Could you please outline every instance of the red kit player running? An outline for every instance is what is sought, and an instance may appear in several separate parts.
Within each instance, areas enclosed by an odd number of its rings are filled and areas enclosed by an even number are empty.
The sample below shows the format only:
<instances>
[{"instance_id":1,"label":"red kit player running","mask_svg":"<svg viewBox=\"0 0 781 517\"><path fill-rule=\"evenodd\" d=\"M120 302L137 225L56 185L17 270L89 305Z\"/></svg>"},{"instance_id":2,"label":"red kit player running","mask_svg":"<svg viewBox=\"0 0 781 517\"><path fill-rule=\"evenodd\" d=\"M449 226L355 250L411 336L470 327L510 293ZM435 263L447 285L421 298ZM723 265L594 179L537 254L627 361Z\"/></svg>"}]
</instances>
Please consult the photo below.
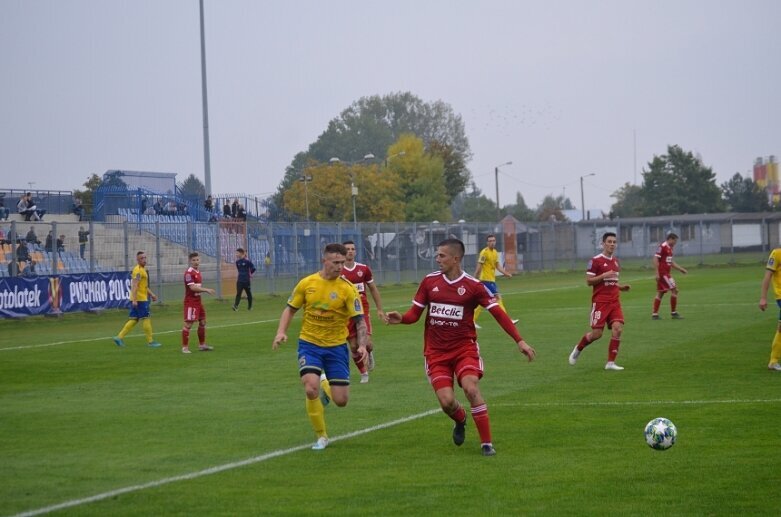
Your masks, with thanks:
<instances>
[{"instance_id":1,"label":"red kit player running","mask_svg":"<svg viewBox=\"0 0 781 517\"><path fill-rule=\"evenodd\" d=\"M200 260L198 252L193 252L188 255L190 267L186 271L184 275L185 292L184 303L184 325L182 329L182 353L190 354L189 339L191 327L196 320L199 324L197 332L200 351L210 351L214 349L206 343L206 311L202 304L201 297L201 293L215 294L214 289L206 288L202 286L202 277L199 270Z\"/></svg>"},{"instance_id":2,"label":"red kit player running","mask_svg":"<svg viewBox=\"0 0 781 517\"><path fill-rule=\"evenodd\" d=\"M377 315L381 320L385 321L385 314L382 308L382 303L379 291L374 282L372 272L369 266L355 261L356 253L356 247L354 241L347 241L343 242L347 252L346 259L340 275L355 285L360 295L368 335L367 348L369 353L368 360L364 363L363 356L359 353L356 326L354 320L350 319L348 323L348 343L350 347L352 358L361 375L360 383L368 383L369 379L368 371L374 370L375 365L373 351L373 343L371 339L372 331L370 316L370 308L366 291L370 292L377 308Z\"/></svg>"},{"instance_id":3,"label":"red kit player running","mask_svg":"<svg viewBox=\"0 0 781 517\"><path fill-rule=\"evenodd\" d=\"M605 370L623 370L624 368L616 364L615 360L618 353L624 321L619 295L619 291L628 291L631 286L619 284L620 263L614 255L617 244L616 233L608 232L602 236L603 253L592 258L589 263L586 275L587 284L593 287L592 306L590 317L591 331L585 334L569 356L569 365L575 365L580 354L586 346L597 340L602 336L605 325L612 331L608 352L608 361L605 366Z\"/></svg>"},{"instance_id":4,"label":"red kit player running","mask_svg":"<svg viewBox=\"0 0 781 517\"><path fill-rule=\"evenodd\" d=\"M670 296L671 319L682 319L677 310L678 289L676 283L671 275L671 270L676 269L685 275L688 271L676 263L673 259L673 249L676 244L679 236L672 232L667 233L666 240L659 245L652 260L653 265L656 272L657 290L653 303L652 319L656 320L660 319L658 312L664 294L669 290Z\"/></svg>"},{"instance_id":5,"label":"red kit player running","mask_svg":"<svg viewBox=\"0 0 781 517\"><path fill-rule=\"evenodd\" d=\"M464 273L462 266L464 243L457 239L446 239L439 243L435 259L441 271L427 275L420 284L411 308L403 315L394 311L387 313L387 322L391 324L411 324L417 322L427 307L426 324L424 332L424 352L426 372L442 409L455 423L453 431L453 442L459 447L465 440L466 412L454 395L454 375L470 403L472 417L480 437L482 454L486 456L494 456L496 452L493 446L487 405L480 392L479 381L483 374L483 364L479 351L473 318L475 307L481 306L487 309L517 344L521 352L532 362L537 352L522 339L506 312L500 308L494 295L478 280Z\"/></svg>"}]
</instances>

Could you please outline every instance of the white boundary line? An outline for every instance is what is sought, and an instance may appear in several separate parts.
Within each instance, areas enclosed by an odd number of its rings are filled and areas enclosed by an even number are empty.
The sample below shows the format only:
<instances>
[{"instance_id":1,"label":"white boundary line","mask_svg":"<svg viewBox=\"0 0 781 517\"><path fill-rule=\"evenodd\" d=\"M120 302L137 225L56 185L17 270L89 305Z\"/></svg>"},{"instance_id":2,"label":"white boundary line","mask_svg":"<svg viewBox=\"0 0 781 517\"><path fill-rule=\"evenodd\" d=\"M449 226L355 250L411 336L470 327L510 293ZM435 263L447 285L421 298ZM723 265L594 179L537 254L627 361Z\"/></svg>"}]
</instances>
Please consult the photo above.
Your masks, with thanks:
<instances>
[{"instance_id":1,"label":"white boundary line","mask_svg":"<svg viewBox=\"0 0 781 517\"><path fill-rule=\"evenodd\" d=\"M83 498L67 501L53 505L23 512L15 515L14 517L29 517L99 501L120 495L156 487L176 482L189 480L262 462L271 459L311 448L312 444L311 443L275 451L238 461L211 467L198 471L162 479L142 484L129 486ZM333 443L405 423L432 415L442 411L439 408L427 411L342 435L329 439Z\"/></svg>"},{"instance_id":2,"label":"white boundary line","mask_svg":"<svg viewBox=\"0 0 781 517\"><path fill-rule=\"evenodd\" d=\"M75 499L52 505L16 514L12 517L29 517L99 501L120 495L157 487L181 481L185 481L254 464L310 448L312 444L306 444L285 449L281 449L257 456L238 461L211 467L202 470L149 482L125 487L83 498ZM493 403L491 407L523 407L610 406L657 405L732 404L769 403L781 403L781 399L727 399L720 400L648 401L564 402L526 403ZM331 442L337 442L399 425L439 413L441 409L437 408L341 435L330 439Z\"/></svg>"}]
</instances>

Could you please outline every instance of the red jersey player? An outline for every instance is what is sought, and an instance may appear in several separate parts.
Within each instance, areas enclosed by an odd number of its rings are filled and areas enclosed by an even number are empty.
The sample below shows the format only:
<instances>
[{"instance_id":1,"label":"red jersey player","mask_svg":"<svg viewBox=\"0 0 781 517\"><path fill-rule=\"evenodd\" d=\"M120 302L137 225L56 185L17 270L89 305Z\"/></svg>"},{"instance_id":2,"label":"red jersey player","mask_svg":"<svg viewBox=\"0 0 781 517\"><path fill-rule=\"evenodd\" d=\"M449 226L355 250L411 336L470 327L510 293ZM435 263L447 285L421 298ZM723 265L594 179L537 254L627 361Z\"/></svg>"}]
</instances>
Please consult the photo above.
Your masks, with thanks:
<instances>
[{"instance_id":1,"label":"red jersey player","mask_svg":"<svg viewBox=\"0 0 781 517\"><path fill-rule=\"evenodd\" d=\"M486 404L479 389L479 381L483 374L483 365L478 346L473 318L475 307L481 306L487 309L517 344L520 350L531 362L537 353L521 337L506 312L502 310L493 294L478 280L464 273L461 265L464 254L464 244L460 240L451 238L439 242L435 259L441 271L427 275L420 284L410 309L403 315L395 311L387 312L387 322L391 324L411 324L416 322L427 307L426 324L424 332L424 352L426 372L442 409L455 423L453 431L453 441L459 447L465 440L466 411L455 397L454 388L454 374L470 403L472 417L480 437L483 456L496 455L492 442L489 417Z\"/></svg>"},{"instance_id":2,"label":"red jersey player","mask_svg":"<svg viewBox=\"0 0 781 517\"><path fill-rule=\"evenodd\" d=\"M671 270L676 269L685 275L688 271L676 263L673 259L673 251L678 239L678 235L673 232L669 232L666 237L666 240L659 245L652 260L653 265L656 272L657 290L653 303L652 320L659 320L658 311L663 297L666 292L670 290L670 297L671 319L682 319L677 310L677 305L678 289L676 283L671 275Z\"/></svg>"},{"instance_id":3,"label":"red jersey player","mask_svg":"<svg viewBox=\"0 0 781 517\"><path fill-rule=\"evenodd\" d=\"M190 354L189 343L189 336L192 325L197 320L199 324L197 332L200 351L210 351L214 349L206 343L206 312L201 301L201 294L206 293L214 295L215 293L214 289L206 288L202 286L202 277L199 270L200 258L198 252L193 252L188 255L189 261L189 266L184 275L185 292L184 303L184 325L182 329L182 353Z\"/></svg>"},{"instance_id":4,"label":"red jersey player","mask_svg":"<svg viewBox=\"0 0 781 517\"><path fill-rule=\"evenodd\" d=\"M602 237L603 252L590 260L586 274L587 284L593 287L592 304L590 319L591 331L584 335L569 356L569 365L575 365L580 354L586 346L597 340L602 336L606 324L612 333L608 350L608 361L605 366L605 370L624 370L614 362L618 353L624 321L620 300L619 291L629 291L630 286L619 284L620 263L614 255L617 244L616 234L612 232L605 232Z\"/></svg>"},{"instance_id":5,"label":"red jersey player","mask_svg":"<svg viewBox=\"0 0 781 517\"><path fill-rule=\"evenodd\" d=\"M347 252L346 260L340 275L355 285L360 295L368 334L367 349L369 354L367 364L363 360L363 356L359 353L356 326L354 320L350 319L348 323L348 340L353 360L361 375L360 383L367 383L369 379L368 371L374 370L373 343L371 339L372 330L370 318L370 308L366 291L370 292L377 308L377 316L384 321L385 316L379 291L374 283L372 272L369 266L355 261L356 247L354 241L348 241L343 242Z\"/></svg>"}]
</instances>

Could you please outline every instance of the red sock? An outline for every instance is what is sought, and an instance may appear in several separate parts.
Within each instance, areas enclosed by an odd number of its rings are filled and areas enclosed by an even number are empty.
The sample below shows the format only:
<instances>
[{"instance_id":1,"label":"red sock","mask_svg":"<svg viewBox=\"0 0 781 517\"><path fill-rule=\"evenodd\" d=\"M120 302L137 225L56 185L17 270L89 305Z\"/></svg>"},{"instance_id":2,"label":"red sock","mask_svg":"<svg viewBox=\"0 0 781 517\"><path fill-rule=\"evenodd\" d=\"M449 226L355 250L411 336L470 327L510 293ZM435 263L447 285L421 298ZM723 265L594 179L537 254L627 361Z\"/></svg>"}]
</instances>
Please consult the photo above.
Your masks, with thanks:
<instances>
[{"instance_id":1,"label":"red sock","mask_svg":"<svg viewBox=\"0 0 781 517\"><path fill-rule=\"evenodd\" d=\"M465 422L466 418L466 413L463 407L459 404L458 408L453 414L449 415L448 416L456 422L461 423Z\"/></svg>"},{"instance_id":2,"label":"red sock","mask_svg":"<svg viewBox=\"0 0 781 517\"><path fill-rule=\"evenodd\" d=\"M486 404L482 404L471 408L472 416L479 434L481 440L481 444L490 444L492 441L489 418Z\"/></svg>"},{"instance_id":3,"label":"red sock","mask_svg":"<svg viewBox=\"0 0 781 517\"><path fill-rule=\"evenodd\" d=\"M361 358L361 355L356 352L352 354L352 358L356 366L361 374L367 373L367 369L366 366Z\"/></svg>"},{"instance_id":4,"label":"red sock","mask_svg":"<svg viewBox=\"0 0 781 517\"><path fill-rule=\"evenodd\" d=\"M611 362L615 361L619 350L620 344L620 338L611 338L609 345L608 361Z\"/></svg>"},{"instance_id":5,"label":"red sock","mask_svg":"<svg viewBox=\"0 0 781 517\"><path fill-rule=\"evenodd\" d=\"M577 349L581 351L592 342L588 337L588 333L586 333L582 338L578 344Z\"/></svg>"},{"instance_id":6,"label":"red sock","mask_svg":"<svg viewBox=\"0 0 781 517\"><path fill-rule=\"evenodd\" d=\"M654 298L653 307L653 314L658 314L659 308L661 303L661 299L657 297Z\"/></svg>"},{"instance_id":7,"label":"red sock","mask_svg":"<svg viewBox=\"0 0 781 517\"><path fill-rule=\"evenodd\" d=\"M205 338L206 334L206 326L204 325L199 325L197 332L198 337L199 341L199 345L203 346L206 342Z\"/></svg>"},{"instance_id":8,"label":"red sock","mask_svg":"<svg viewBox=\"0 0 781 517\"><path fill-rule=\"evenodd\" d=\"M670 300L671 312L676 312L677 306L677 295L671 295Z\"/></svg>"},{"instance_id":9,"label":"red sock","mask_svg":"<svg viewBox=\"0 0 781 517\"><path fill-rule=\"evenodd\" d=\"M183 327L182 330L182 345L183 347L187 347L189 345L189 341L190 329Z\"/></svg>"}]
</instances>

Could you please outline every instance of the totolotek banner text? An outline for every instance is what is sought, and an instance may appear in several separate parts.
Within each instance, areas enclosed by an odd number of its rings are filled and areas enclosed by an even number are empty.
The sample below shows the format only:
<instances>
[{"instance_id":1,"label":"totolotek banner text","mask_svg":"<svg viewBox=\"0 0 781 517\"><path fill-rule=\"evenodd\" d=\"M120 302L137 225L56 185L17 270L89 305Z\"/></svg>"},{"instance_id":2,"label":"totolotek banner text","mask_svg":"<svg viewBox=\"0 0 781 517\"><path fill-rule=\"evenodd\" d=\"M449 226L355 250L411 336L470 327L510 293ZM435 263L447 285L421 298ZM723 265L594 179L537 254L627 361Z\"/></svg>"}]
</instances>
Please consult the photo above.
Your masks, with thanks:
<instances>
[{"instance_id":1,"label":"totolotek banner text","mask_svg":"<svg viewBox=\"0 0 781 517\"><path fill-rule=\"evenodd\" d=\"M128 308L131 281L129 272L112 272L110 273L94 273L70 275L8 278L0 278L0 318L15 318L34 315L58 314L64 312L87 311L115 308Z\"/></svg>"}]
</instances>

